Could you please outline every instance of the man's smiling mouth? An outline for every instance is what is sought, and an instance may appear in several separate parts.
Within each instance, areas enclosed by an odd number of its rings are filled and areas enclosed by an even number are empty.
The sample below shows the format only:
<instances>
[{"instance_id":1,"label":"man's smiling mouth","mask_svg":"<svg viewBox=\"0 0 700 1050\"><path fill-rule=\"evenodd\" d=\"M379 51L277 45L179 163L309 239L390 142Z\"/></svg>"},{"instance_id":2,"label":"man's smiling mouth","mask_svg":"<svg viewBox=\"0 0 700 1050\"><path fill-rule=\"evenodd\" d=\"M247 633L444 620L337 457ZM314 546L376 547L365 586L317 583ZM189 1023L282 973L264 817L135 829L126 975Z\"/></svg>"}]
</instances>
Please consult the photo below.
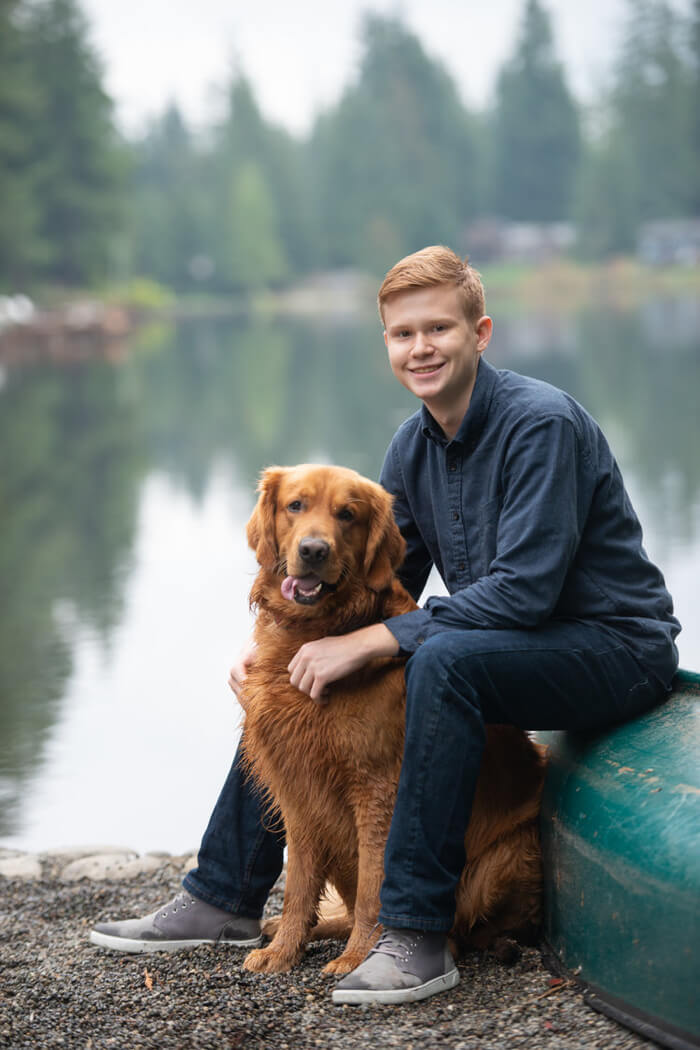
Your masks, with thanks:
<instances>
[{"instance_id":1,"label":"man's smiling mouth","mask_svg":"<svg viewBox=\"0 0 700 1050\"><path fill-rule=\"evenodd\" d=\"M442 367L442 363L433 365L420 367L411 369L412 374L417 375L428 375L432 374L436 372Z\"/></svg>"}]
</instances>

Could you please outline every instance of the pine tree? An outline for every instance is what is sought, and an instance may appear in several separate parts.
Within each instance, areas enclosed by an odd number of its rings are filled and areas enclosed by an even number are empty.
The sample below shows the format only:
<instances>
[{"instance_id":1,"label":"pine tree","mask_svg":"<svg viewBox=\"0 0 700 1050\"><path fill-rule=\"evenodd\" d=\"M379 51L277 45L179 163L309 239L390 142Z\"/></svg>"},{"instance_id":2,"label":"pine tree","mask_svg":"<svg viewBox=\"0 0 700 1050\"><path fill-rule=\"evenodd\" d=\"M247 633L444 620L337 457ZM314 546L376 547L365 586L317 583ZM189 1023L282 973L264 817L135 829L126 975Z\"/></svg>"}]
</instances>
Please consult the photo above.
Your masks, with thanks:
<instances>
[{"instance_id":1,"label":"pine tree","mask_svg":"<svg viewBox=\"0 0 700 1050\"><path fill-rule=\"evenodd\" d=\"M109 270L112 249L120 220L125 158L114 131L111 102L103 90L99 65L89 43L86 22L74 0L42 0L31 8L27 26L30 59L42 92L42 110L32 129L35 162L42 167L36 185L41 208L40 231L52 251L47 276L69 284L90 283L104 277Z\"/></svg>"},{"instance_id":2,"label":"pine tree","mask_svg":"<svg viewBox=\"0 0 700 1050\"><path fill-rule=\"evenodd\" d=\"M37 190L39 167L31 143L31 137L41 106L40 90L29 60L26 37L22 27L22 5L14 0L0 0L0 290L14 291L27 287L34 269L46 255L47 247L39 232L40 217Z\"/></svg>"},{"instance_id":3,"label":"pine tree","mask_svg":"<svg viewBox=\"0 0 700 1050\"><path fill-rule=\"evenodd\" d=\"M137 273L146 274L177 290L187 289L193 282L192 269L198 259L208 255L206 220L206 188L203 184L204 172L204 159L177 106L171 103L162 115L153 121L143 139L135 145L131 184L130 230L132 245L132 266Z\"/></svg>"},{"instance_id":4,"label":"pine tree","mask_svg":"<svg viewBox=\"0 0 700 1050\"><path fill-rule=\"evenodd\" d=\"M694 0L690 29L690 66L688 82L688 108L690 115L689 139L691 154L689 211L700 218L700 28L700 0Z\"/></svg>"},{"instance_id":5,"label":"pine tree","mask_svg":"<svg viewBox=\"0 0 700 1050\"><path fill-rule=\"evenodd\" d=\"M582 170L579 190L578 213L581 246L584 254L594 256L635 250L640 225L646 221L670 219L690 215L700 202L698 194L699 152L695 149L693 127L698 131L697 102L700 79L684 53L684 25L665 0L628 0L627 23L611 89L605 101L605 118L601 132Z\"/></svg>"},{"instance_id":6,"label":"pine tree","mask_svg":"<svg viewBox=\"0 0 700 1050\"><path fill-rule=\"evenodd\" d=\"M634 199L639 219L663 219L683 214L687 205L689 167L687 68L681 54L679 42L680 20L665 0L628 0L628 17L624 43L618 62L612 100L614 134L622 140L630 156L636 178L627 186Z\"/></svg>"},{"instance_id":7,"label":"pine tree","mask_svg":"<svg viewBox=\"0 0 700 1050\"><path fill-rule=\"evenodd\" d=\"M275 204L263 171L254 161L244 161L235 168L231 179L228 213L222 217L227 234L228 263L226 274L234 288L253 289L260 288L278 281L286 274L287 266L282 243L279 236Z\"/></svg>"},{"instance_id":8,"label":"pine tree","mask_svg":"<svg viewBox=\"0 0 700 1050\"><path fill-rule=\"evenodd\" d=\"M562 68L555 55L549 15L537 0L527 0L520 34L513 57L506 63L498 78L493 126L493 161L491 206L495 212L513 220L538 221L557 221L568 217L572 203L575 175L581 152L581 141L578 110L566 84Z\"/></svg>"},{"instance_id":9,"label":"pine tree","mask_svg":"<svg viewBox=\"0 0 700 1050\"><path fill-rule=\"evenodd\" d=\"M224 286L255 287L279 281L288 271L290 264L297 271L305 266L309 253L308 212L304 201L301 177L301 149L287 133L265 121L259 109L250 84L245 76L236 73L229 86L229 104L225 121L218 130L210 158L210 232L219 278L224 280Z\"/></svg>"},{"instance_id":10,"label":"pine tree","mask_svg":"<svg viewBox=\"0 0 700 1050\"><path fill-rule=\"evenodd\" d=\"M311 143L311 168L319 214L319 225L326 238L321 258L326 265L359 265L380 272L401 255L436 241L458 242L462 228L477 208L478 158L472 124L459 99L454 84L441 65L426 54L417 38L398 20L370 14L364 25L364 54L357 82L348 88L339 104L318 120Z\"/></svg>"}]
</instances>

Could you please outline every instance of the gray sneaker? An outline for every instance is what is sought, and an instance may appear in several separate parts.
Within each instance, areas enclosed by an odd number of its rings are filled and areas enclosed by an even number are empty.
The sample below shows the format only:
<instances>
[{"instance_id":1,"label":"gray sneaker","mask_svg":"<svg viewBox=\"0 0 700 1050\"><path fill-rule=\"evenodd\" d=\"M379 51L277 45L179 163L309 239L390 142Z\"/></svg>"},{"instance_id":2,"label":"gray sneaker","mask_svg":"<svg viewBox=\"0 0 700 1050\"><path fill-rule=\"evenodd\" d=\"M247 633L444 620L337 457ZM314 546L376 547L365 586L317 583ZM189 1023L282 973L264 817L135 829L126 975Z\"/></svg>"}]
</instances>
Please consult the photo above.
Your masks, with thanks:
<instances>
[{"instance_id":1,"label":"gray sneaker","mask_svg":"<svg viewBox=\"0 0 700 1050\"><path fill-rule=\"evenodd\" d=\"M339 1004L357 1004L373 1002L392 1004L417 1001L454 987L459 982L459 975L448 947L446 934L417 930L386 928L364 961L353 971L340 981L332 994L333 1002Z\"/></svg>"},{"instance_id":2,"label":"gray sneaker","mask_svg":"<svg viewBox=\"0 0 700 1050\"><path fill-rule=\"evenodd\" d=\"M242 947L256 947L262 940L259 920L234 915L198 899L183 890L174 899L156 911L142 918L108 923L97 924L90 933L90 942L97 946L123 952L133 953L182 950L204 944L218 944Z\"/></svg>"}]
</instances>

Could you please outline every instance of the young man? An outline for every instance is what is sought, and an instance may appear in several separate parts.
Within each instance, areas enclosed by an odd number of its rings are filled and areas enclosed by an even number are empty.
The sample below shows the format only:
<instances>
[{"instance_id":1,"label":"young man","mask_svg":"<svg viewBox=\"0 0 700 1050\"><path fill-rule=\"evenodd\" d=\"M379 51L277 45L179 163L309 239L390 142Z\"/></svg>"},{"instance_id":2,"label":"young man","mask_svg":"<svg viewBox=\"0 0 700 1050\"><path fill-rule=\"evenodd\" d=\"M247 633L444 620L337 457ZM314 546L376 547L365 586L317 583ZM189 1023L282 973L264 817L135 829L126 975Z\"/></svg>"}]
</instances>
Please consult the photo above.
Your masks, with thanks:
<instances>
[{"instance_id":1,"label":"young man","mask_svg":"<svg viewBox=\"0 0 700 1050\"><path fill-rule=\"evenodd\" d=\"M678 662L674 639L680 629L661 575L643 551L641 530L607 442L592 418L571 397L547 384L492 367L482 357L493 332L478 273L447 248L433 246L399 261L387 274L378 296L391 368L398 380L421 400L423 406L397 430L386 456L380 481L394 496L395 517L408 546L401 579L417 599L434 564L449 590L449 597L430 597L423 608L343 636L304 644L289 665L291 683L320 703L326 686L379 655L407 654L406 741L400 783L386 851L380 916L384 932L363 963L336 986L335 1002L412 1001L453 986L459 978L445 941L454 915L455 890L464 862L463 843L489 721L529 728L591 729L630 719L657 704L667 694ZM263 904L282 866L282 839L263 827L260 803L235 761L204 836L196 869L184 879L185 890L160 911L141 919L98 926L91 936L95 943L123 950L172 949L215 940L246 945L256 943ZM231 671L230 684L237 693L255 653L248 648Z\"/></svg>"}]
</instances>

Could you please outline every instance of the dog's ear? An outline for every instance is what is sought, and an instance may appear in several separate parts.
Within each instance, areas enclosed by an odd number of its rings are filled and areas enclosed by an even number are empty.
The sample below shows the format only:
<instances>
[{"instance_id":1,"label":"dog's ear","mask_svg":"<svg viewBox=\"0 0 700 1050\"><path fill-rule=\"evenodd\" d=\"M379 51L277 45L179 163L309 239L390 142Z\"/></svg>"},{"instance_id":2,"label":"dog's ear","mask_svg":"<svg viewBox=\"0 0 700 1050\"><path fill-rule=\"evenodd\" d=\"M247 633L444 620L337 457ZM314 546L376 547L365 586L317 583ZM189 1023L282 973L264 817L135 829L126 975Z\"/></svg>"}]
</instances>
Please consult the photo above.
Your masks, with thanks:
<instances>
[{"instance_id":1,"label":"dog's ear","mask_svg":"<svg viewBox=\"0 0 700 1050\"><path fill-rule=\"evenodd\" d=\"M275 520L278 487L286 468L270 467L263 472L258 487L259 498L247 525L247 536L248 544L255 553L258 562L262 568L273 570L277 567L279 554L277 544Z\"/></svg>"},{"instance_id":2,"label":"dog's ear","mask_svg":"<svg viewBox=\"0 0 700 1050\"><path fill-rule=\"evenodd\" d=\"M392 497L378 485L373 485L367 494L371 509L371 514L367 546L363 568L368 585L372 590L379 591L390 586L393 575L402 562L405 552L405 543L395 522L392 511Z\"/></svg>"}]
</instances>

